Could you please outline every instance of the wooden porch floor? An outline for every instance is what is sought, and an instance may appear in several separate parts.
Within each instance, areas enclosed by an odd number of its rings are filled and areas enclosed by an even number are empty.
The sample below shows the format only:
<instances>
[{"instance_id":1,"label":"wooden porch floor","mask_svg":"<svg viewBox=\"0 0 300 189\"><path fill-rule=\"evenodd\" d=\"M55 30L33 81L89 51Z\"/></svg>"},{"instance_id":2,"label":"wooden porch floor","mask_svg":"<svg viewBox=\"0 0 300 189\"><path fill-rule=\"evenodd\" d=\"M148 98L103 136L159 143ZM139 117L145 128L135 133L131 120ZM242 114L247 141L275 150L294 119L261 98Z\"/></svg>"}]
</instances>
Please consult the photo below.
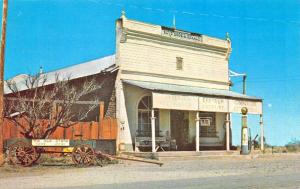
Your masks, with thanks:
<instances>
[{"instance_id":1,"label":"wooden porch floor","mask_svg":"<svg viewBox=\"0 0 300 189\"><path fill-rule=\"evenodd\" d=\"M197 158L197 157L201 158L208 157L235 156L240 155L240 151L235 150L227 151L221 150L217 150L219 151L202 151L198 152L192 151L175 151L155 152L156 153L148 152L122 152L123 155L128 155L137 157L148 158L162 159L169 158Z\"/></svg>"}]
</instances>

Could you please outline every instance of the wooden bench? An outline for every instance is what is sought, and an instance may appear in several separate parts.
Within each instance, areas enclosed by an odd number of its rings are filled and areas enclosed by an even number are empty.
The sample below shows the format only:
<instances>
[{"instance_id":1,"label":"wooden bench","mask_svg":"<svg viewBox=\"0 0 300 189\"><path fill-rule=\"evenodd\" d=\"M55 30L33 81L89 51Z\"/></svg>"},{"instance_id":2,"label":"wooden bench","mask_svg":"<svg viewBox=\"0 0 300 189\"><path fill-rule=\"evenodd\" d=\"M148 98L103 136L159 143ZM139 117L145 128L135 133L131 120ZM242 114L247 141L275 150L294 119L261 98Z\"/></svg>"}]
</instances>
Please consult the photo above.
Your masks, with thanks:
<instances>
[{"instance_id":1,"label":"wooden bench","mask_svg":"<svg viewBox=\"0 0 300 189\"><path fill-rule=\"evenodd\" d=\"M155 137L156 148L155 151L159 150L159 149L163 151L170 150L176 148L176 141L174 140L167 139L167 137ZM139 151L139 148L151 148L152 146L152 138L150 137L135 137L135 151Z\"/></svg>"}]
</instances>

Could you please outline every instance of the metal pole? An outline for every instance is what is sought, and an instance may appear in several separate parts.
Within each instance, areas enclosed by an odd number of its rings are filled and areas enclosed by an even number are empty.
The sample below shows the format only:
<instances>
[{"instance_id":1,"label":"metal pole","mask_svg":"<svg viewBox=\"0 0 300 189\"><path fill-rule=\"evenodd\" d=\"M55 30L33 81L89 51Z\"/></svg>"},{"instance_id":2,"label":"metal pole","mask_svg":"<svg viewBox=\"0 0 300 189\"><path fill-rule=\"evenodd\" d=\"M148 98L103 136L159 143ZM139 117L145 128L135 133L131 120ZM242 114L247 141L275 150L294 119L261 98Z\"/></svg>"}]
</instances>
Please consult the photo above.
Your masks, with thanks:
<instances>
[{"instance_id":1,"label":"metal pole","mask_svg":"<svg viewBox=\"0 0 300 189\"><path fill-rule=\"evenodd\" d=\"M0 60L0 165L2 165L4 161L4 157L3 150L4 152L3 143L4 145L3 138L3 115L3 104L4 86L4 62L5 52L6 34L7 16L7 14L8 0L3 0L3 4L2 21L2 30L1 41Z\"/></svg>"},{"instance_id":2,"label":"metal pole","mask_svg":"<svg viewBox=\"0 0 300 189\"><path fill-rule=\"evenodd\" d=\"M229 151L230 151L230 130L229 126L230 122L229 117L229 113L227 113L226 116L226 150Z\"/></svg>"},{"instance_id":3,"label":"metal pole","mask_svg":"<svg viewBox=\"0 0 300 189\"><path fill-rule=\"evenodd\" d=\"M200 125L199 112L197 112L196 115L196 137L195 141L196 145L196 152L199 152L200 150Z\"/></svg>"},{"instance_id":4,"label":"metal pole","mask_svg":"<svg viewBox=\"0 0 300 189\"><path fill-rule=\"evenodd\" d=\"M229 112L229 132L230 142L230 146L232 146L232 124L231 119L231 115Z\"/></svg>"},{"instance_id":5,"label":"metal pole","mask_svg":"<svg viewBox=\"0 0 300 189\"><path fill-rule=\"evenodd\" d=\"M260 143L261 144L260 147L261 151L265 150L264 149L264 129L263 120L263 116L264 115L260 114L260 132L261 132L260 136L261 134L260 139L261 140Z\"/></svg>"},{"instance_id":6,"label":"metal pole","mask_svg":"<svg viewBox=\"0 0 300 189\"><path fill-rule=\"evenodd\" d=\"M246 80L247 76L245 75L243 75L243 94L246 94Z\"/></svg>"},{"instance_id":7,"label":"metal pole","mask_svg":"<svg viewBox=\"0 0 300 189\"><path fill-rule=\"evenodd\" d=\"M156 152L156 148L155 137L155 120L154 109L152 109L151 112L151 127L152 141L151 139L152 143L152 152Z\"/></svg>"}]
</instances>

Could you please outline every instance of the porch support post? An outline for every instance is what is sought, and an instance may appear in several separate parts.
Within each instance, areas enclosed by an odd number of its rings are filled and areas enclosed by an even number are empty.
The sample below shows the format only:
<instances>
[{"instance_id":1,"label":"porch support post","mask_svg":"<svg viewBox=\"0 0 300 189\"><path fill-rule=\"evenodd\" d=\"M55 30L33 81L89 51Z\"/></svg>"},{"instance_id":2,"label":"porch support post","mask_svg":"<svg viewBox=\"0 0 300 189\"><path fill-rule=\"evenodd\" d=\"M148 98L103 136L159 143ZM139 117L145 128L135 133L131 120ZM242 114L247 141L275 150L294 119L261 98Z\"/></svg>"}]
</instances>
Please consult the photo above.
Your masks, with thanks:
<instances>
[{"instance_id":1,"label":"porch support post","mask_svg":"<svg viewBox=\"0 0 300 189\"><path fill-rule=\"evenodd\" d=\"M229 113L226 113L226 121L225 119L226 125L226 150L229 151L230 151L230 127L229 129L230 125L230 118Z\"/></svg>"},{"instance_id":2,"label":"porch support post","mask_svg":"<svg viewBox=\"0 0 300 189\"><path fill-rule=\"evenodd\" d=\"M151 112L151 127L152 141L151 139L152 143L152 152L156 152L155 137L155 122L154 109L152 109Z\"/></svg>"},{"instance_id":3,"label":"porch support post","mask_svg":"<svg viewBox=\"0 0 300 189\"><path fill-rule=\"evenodd\" d=\"M196 144L196 152L199 152L200 150L200 125L199 112L197 112L196 115L196 142L195 140Z\"/></svg>"},{"instance_id":4,"label":"porch support post","mask_svg":"<svg viewBox=\"0 0 300 189\"><path fill-rule=\"evenodd\" d=\"M261 151L265 150L264 149L264 131L263 120L263 116L264 115L260 114L260 141L261 139L260 144L261 144L260 147Z\"/></svg>"}]
</instances>

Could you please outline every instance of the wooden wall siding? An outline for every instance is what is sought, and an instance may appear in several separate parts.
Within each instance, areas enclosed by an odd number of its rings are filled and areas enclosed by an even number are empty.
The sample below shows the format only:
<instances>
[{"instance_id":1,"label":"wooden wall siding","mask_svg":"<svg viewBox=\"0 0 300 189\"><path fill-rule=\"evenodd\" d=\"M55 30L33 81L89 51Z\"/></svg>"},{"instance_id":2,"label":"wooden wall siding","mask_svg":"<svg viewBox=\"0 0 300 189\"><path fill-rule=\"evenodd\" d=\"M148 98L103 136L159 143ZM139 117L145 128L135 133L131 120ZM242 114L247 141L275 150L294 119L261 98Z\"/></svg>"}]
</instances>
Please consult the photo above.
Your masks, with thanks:
<instances>
[{"instance_id":1,"label":"wooden wall siding","mask_svg":"<svg viewBox=\"0 0 300 189\"><path fill-rule=\"evenodd\" d=\"M85 140L98 139L116 139L117 137L117 120L114 118L106 117L102 119L101 118L100 122L79 122L72 126L68 128L59 128L48 138L53 139L81 139ZM12 138L23 138L23 135L21 133L22 129L18 126L17 126L10 120L6 118L4 119L3 132L4 140L6 140ZM47 127L50 121L46 120L40 120L43 126L43 127Z\"/></svg>"},{"instance_id":2,"label":"wooden wall siding","mask_svg":"<svg viewBox=\"0 0 300 189\"><path fill-rule=\"evenodd\" d=\"M158 45L154 42L140 41L132 39L120 45L120 58L122 61L121 65L122 73L126 73L122 77L122 79L130 79L130 75L134 75L135 80L145 80L146 76L151 77L147 80L151 81L153 77L157 77L165 83L169 83L170 79L175 80L170 84L176 84L177 80L184 80L187 84L190 80L199 82L206 88L210 82L216 86L215 82L219 83L216 88L223 89L227 89L228 77L228 63L225 59L225 55L222 56L212 52L203 52L200 50L188 50L178 47L173 47L170 45ZM176 57L180 57L183 58L183 70L176 70ZM202 84L202 79L208 81ZM127 70L127 73L123 72Z\"/></svg>"},{"instance_id":3,"label":"wooden wall siding","mask_svg":"<svg viewBox=\"0 0 300 189\"><path fill-rule=\"evenodd\" d=\"M202 42L180 40L176 40L162 35L163 31L160 26L124 19L117 22L117 31L122 28L122 32L117 33L117 38L125 38L117 43L116 60L120 70L120 78L123 79L155 82L185 85L212 88L229 90L228 71L228 62L227 58L231 48L231 44L227 41L202 35ZM176 66L176 57L183 58L183 66L179 71Z\"/></svg>"}]
</instances>

